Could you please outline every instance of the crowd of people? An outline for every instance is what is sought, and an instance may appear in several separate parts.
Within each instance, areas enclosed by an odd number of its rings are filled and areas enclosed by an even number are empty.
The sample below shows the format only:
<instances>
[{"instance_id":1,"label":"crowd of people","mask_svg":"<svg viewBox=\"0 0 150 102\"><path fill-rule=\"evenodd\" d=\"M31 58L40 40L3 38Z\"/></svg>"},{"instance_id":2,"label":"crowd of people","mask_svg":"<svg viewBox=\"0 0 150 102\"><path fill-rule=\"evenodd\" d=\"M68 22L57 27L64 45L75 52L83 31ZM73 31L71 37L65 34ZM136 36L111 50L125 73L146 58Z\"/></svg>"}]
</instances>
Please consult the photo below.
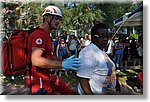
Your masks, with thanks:
<instances>
[{"instance_id":1,"label":"crowd of people","mask_svg":"<svg viewBox=\"0 0 150 102\"><path fill-rule=\"evenodd\" d=\"M107 48L105 50L107 54L110 58L112 60L113 60L117 68L117 69L121 69L121 67L136 66L142 66L143 64L142 60L143 58L143 40L142 35L138 37L140 38L138 39L129 39L129 37L125 35L120 35L117 39L111 37L113 36L110 32L109 37L109 39L106 46ZM53 38L54 50L53 48L54 54L57 53L57 56L62 58L62 59L70 56L75 54L75 52L79 53L84 47L88 46L91 42L91 34L85 34L85 36L79 38L73 34L63 33L59 36L55 36L54 40ZM60 47L56 47L58 46L56 45L61 46L59 45L63 43L65 45L64 48ZM64 36L70 36L65 38L67 39L65 41Z\"/></svg>"}]
</instances>

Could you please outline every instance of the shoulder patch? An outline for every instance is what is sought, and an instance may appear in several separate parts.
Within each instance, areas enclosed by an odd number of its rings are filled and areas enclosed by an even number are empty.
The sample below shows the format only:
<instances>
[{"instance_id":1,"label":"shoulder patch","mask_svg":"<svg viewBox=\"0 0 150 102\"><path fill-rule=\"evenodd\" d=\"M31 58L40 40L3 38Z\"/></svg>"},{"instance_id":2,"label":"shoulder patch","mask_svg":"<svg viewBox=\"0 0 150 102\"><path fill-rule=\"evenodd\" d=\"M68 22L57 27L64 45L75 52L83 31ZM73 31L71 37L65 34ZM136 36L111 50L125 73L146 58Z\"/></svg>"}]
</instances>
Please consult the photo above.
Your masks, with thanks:
<instances>
[{"instance_id":1,"label":"shoulder patch","mask_svg":"<svg viewBox=\"0 0 150 102\"><path fill-rule=\"evenodd\" d=\"M43 42L41 38L37 38L36 40L36 44L39 44L37 45L42 44L42 42Z\"/></svg>"}]
</instances>

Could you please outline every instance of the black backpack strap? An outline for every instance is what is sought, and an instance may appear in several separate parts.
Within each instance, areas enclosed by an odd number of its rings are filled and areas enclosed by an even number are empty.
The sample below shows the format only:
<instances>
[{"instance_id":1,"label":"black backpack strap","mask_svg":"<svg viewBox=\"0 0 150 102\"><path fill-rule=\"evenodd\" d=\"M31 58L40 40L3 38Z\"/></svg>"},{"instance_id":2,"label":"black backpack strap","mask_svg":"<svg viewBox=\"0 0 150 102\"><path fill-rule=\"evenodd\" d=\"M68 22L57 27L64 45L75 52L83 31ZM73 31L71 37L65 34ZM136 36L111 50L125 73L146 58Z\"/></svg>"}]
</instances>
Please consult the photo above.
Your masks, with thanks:
<instances>
[{"instance_id":1,"label":"black backpack strap","mask_svg":"<svg viewBox=\"0 0 150 102\"><path fill-rule=\"evenodd\" d=\"M27 65L26 67L29 71L29 75L30 83L30 94L32 94L32 81L31 83L32 79L32 74L31 65Z\"/></svg>"}]
</instances>

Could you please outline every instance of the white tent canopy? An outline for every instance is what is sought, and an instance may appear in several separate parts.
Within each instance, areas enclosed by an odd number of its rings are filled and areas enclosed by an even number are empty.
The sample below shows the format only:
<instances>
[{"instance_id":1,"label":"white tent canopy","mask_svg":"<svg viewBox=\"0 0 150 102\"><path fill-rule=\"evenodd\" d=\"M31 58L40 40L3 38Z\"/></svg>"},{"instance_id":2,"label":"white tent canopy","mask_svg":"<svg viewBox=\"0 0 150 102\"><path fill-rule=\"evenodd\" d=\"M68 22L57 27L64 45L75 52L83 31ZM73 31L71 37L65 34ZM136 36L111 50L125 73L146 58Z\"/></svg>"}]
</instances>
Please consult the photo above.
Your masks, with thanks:
<instances>
[{"instance_id":1,"label":"white tent canopy","mask_svg":"<svg viewBox=\"0 0 150 102\"><path fill-rule=\"evenodd\" d=\"M115 27L116 26L121 26L119 25L126 26L142 26L143 24L143 3L141 3L140 6L133 10L132 12L126 13L122 16L119 18L113 21Z\"/></svg>"}]
</instances>

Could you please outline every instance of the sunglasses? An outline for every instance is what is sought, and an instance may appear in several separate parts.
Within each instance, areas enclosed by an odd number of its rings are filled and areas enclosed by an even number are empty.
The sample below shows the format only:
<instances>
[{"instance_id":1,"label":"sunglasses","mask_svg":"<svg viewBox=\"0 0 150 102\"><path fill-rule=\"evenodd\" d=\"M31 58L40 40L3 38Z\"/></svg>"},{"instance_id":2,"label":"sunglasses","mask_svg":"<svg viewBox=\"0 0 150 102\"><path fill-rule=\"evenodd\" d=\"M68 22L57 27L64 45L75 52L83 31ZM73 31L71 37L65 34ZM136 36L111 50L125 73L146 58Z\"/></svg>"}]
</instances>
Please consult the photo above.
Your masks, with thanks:
<instances>
[{"instance_id":1,"label":"sunglasses","mask_svg":"<svg viewBox=\"0 0 150 102\"><path fill-rule=\"evenodd\" d=\"M108 37L108 35L94 35L94 37L101 39L101 38Z\"/></svg>"}]
</instances>

